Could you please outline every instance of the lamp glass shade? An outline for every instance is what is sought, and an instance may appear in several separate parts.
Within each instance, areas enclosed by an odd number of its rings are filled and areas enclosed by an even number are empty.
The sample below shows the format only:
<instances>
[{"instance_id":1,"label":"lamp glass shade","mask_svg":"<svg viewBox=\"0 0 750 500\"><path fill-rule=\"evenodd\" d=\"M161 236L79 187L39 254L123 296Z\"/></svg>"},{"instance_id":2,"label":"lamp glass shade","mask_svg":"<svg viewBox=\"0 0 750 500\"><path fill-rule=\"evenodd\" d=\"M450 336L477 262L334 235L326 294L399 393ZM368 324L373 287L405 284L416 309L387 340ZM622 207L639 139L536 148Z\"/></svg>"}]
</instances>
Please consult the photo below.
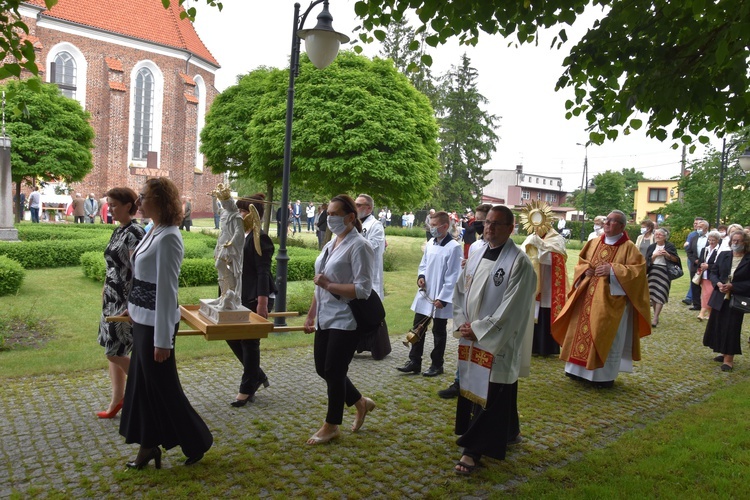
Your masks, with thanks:
<instances>
[{"instance_id":1,"label":"lamp glass shade","mask_svg":"<svg viewBox=\"0 0 750 500\"><path fill-rule=\"evenodd\" d=\"M337 32L317 30L309 30L304 38L307 53L310 60L315 67L319 69L325 69L337 56L340 44L339 37Z\"/></svg>"},{"instance_id":2,"label":"lamp glass shade","mask_svg":"<svg viewBox=\"0 0 750 500\"><path fill-rule=\"evenodd\" d=\"M748 172L750 172L750 148L745 150L743 154L739 156L739 164L743 171Z\"/></svg>"},{"instance_id":3,"label":"lamp glass shade","mask_svg":"<svg viewBox=\"0 0 750 500\"><path fill-rule=\"evenodd\" d=\"M588 184L587 190L589 194L592 194L596 192L596 187L592 181L589 185Z\"/></svg>"}]
</instances>

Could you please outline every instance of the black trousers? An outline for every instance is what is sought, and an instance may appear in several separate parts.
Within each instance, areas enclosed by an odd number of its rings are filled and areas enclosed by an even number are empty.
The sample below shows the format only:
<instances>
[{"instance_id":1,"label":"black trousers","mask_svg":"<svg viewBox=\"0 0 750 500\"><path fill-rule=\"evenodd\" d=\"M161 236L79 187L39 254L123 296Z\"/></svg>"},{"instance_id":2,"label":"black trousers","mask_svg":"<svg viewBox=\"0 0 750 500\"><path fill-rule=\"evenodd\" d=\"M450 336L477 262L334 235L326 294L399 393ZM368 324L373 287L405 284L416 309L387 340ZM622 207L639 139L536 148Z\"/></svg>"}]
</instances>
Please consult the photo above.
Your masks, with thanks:
<instances>
[{"instance_id":1,"label":"black trousers","mask_svg":"<svg viewBox=\"0 0 750 500\"><path fill-rule=\"evenodd\" d=\"M458 445L464 447L463 454L478 460L484 455L501 460L505 458L506 450L508 441L512 440L520 433L520 429L517 408L517 399L518 381L513 384L506 384L490 383L486 408L482 407L459 395L457 406L455 433L462 436L456 441Z\"/></svg>"},{"instance_id":2,"label":"black trousers","mask_svg":"<svg viewBox=\"0 0 750 500\"><path fill-rule=\"evenodd\" d=\"M327 382L328 406L325 422L334 425L342 424L344 404L352 407L362 396L347 376L348 369L358 343L361 334L356 331L351 331L332 329L325 330L319 329L315 332L314 347L314 360L317 374Z\"/></svg>"},{"instance_id":3,"label":"black trousers","mask_svg":"<svg viewBox=\"0 0 750 500\"><path fill-rule=\"evenodd\" d=\"M260 339L244 339L242 340L228 340L226 341L243 367L243 372L238 392L245 394L254 395L259 385L268 378L260 366ZM254 312L257 312L257 300L247 304L243 304ZM269 298L268 303L268 311L273 309L274 299Z\"/></svg>"},{"instance_id":4,"label":"black trousers","mask_svg":"<svg viewBox=\"0 0 750 500\"><path fill-rule=\"evenodd\" d=\"M446 346L447 336L447 319L433 318L432 323L432 331L434 339L434 346L430 356L431 358L431 365L438 368L442 367L444 363L444 354ZM425 336L419 342L412 344L409 355L409 359L421 366L424 348ZM426 315L415 313L413 327L428 317Z\"/></svg>"},{"instance_id":5,"label":"black trousers","mask_svg":"<svg viewBox=\"0 0 750 500\"><path fill-rule=\"evenodd\" d=\"M154 359L154 327L133 323L133 350L128 374L119 433L126 438L126 443L137 443L146 448L160 446L169 449L179 445L186 457L196 457L204 453L212 446L213 438L207 426L191 405L181 386L176 366L175 349L171 349L170 358L158 364ZM176 335L179 324L173 329Z\"/></svg>"}]
</instances>

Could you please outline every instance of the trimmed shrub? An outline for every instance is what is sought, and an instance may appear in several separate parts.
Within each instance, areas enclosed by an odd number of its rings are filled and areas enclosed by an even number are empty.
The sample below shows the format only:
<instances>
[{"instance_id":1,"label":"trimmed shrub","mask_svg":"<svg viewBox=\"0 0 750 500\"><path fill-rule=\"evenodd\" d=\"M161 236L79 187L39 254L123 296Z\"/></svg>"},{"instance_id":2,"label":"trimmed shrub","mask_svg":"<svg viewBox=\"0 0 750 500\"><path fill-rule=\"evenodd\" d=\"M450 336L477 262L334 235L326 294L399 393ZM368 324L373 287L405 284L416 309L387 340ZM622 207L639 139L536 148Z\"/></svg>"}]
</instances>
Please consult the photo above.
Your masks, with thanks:
<instances>
[{"instance_id":1,"label":"trimmed shrub","mask_svg":"<svg viewBox=\"0 0 750 500\"><path fill-rule=\"evenodd\" d=\"M53 268L79 265L81 255L86 252L96 252L103 253L109 241L109 235L101 235L94 238L68 241L58 240L14 242L0 242L0 255L4 255L17 261L26 269Z\"/></svg>"},{"instance_id":2,"label":"trimmed shrub","mask_svg":"<svg viewBox=\"0 0 750 500\"><path fill-rule=\"evenodd\" d=\"M295 283L295 285L288 288L287 293L287 305L286 310L289 312L297 312L301 315L306 315L311 305L314 292L314 285L311 280L305 282Z\"/></svg>"},{"instance_id":3,"label":"trimmed shrub","mask_svg":"<svg viewBox=\"0 0 750 500\"><path fill-rule=\"evenodd\" d=\"M218 274L216 269L214 260L205 258L185 258L182 263L179 280L182 287L187 287L209 285L214 284L218 286Z\"/></svg>"},{"instance_id":4,"label":"trimmed shrub","mask_svg":"<svg viewBox=\"0 0 750 500\"><path fill-rule=\"evenodd\" d=\"M384 228L385 231L385 235L413 237L425 238L425 231L422 226L422 224L417 225L416 223L412 228L406 228L394 226L388 226Z\"/></svg>"},{"instance_id":5,"label":"trimmed shrub","mask_svg":"<svg viewBox=\"0 0 750 500\"><path fill-rule=\"evenodd\" d=\"M24 278L25 272L23 267L18 261L4 256L0 256L0 296L16 294L20 288Z\"/></svg>"},{"instance_id":6,"label":"trimmed shrub","mask_svg":"<svg viewBox=\"0 0 750 500\"><path fill-rule=\"evenodd\" d=\"M184 258L196 259L203 258L213 258L213 253L215 245L215 241L213 242L213 246L209 248L204 241L200 240L191 239L183 241L184 253Z\"/></svg>"},{"instance_id":7,"label":"trimmed shrub","mask_svg":"<svg viewBox=\"0 0 750 500\"><path fill-rule=\"evenodd\" d=\"M106 276L106 262L102 252L86 252L81 255L80 262L83 272L85 276L96 281L103 282Z\"/></svg>"}]
</instances>

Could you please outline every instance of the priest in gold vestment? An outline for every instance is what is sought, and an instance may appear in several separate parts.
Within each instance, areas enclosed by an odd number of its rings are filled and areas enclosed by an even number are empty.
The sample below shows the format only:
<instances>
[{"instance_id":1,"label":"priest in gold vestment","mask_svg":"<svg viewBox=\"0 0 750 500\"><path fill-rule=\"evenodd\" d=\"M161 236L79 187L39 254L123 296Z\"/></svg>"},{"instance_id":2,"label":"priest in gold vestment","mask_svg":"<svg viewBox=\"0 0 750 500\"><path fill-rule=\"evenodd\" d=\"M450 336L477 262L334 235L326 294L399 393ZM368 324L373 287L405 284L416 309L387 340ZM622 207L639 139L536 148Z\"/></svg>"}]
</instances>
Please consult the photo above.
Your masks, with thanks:
<instances>
[{"instance_id":1,"label":"priest in gold vestment","mask_svg":"<svg viewBox=\"0 0 750 500\"><path fill-rule=\"evenodd\" d=\"M598 387L612 387L619 372L632 372L632 361L640 360L640 338L651 334L649 298L646 263L642 255L625 233L626 215L620 211L612 211L605 220L603 235L588 242L580 252L579 262L575 269L573 284L564 307L552 325L552 335L562 346L560 358L566 361L565 375L577 380L588 380Z\"/></svg>"}]
</instances>

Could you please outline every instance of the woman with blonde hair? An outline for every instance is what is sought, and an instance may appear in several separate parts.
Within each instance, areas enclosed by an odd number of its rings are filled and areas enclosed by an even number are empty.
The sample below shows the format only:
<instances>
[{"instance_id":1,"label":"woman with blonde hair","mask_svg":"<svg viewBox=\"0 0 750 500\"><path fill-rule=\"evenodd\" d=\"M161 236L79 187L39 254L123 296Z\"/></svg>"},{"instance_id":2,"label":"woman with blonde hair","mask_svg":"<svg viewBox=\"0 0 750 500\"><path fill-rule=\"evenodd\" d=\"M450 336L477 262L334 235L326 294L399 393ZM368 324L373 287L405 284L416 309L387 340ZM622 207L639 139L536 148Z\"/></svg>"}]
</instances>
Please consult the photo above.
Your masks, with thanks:
<instances>
[{"instance_id":1,"label":"woman with blonde hair","mask_svg":"<svg viewBox=\"0 0 750 500\"><path fill-rule=\"evenodd\" d=\"M184 217L177 188L167 177L147 179L138 198L138 206L143 216L151 218L154 225L132 255L133 271L133 284L128 300L128 310L133 326L133 353L128 374L120 431L128 443L140 443L140 448L136 459L126 464L130 468L142 469L153 459L157 468L161 467L161 445L167 450L179 445L187 458L184 465L191 465L202 459L206 451L212 446L213 438L207 426L191 405L181 387L175 360L175 339L181 317L178 302L179 275L184 252L182 238L178 226Z\"/></svg>"}]
</instances>

